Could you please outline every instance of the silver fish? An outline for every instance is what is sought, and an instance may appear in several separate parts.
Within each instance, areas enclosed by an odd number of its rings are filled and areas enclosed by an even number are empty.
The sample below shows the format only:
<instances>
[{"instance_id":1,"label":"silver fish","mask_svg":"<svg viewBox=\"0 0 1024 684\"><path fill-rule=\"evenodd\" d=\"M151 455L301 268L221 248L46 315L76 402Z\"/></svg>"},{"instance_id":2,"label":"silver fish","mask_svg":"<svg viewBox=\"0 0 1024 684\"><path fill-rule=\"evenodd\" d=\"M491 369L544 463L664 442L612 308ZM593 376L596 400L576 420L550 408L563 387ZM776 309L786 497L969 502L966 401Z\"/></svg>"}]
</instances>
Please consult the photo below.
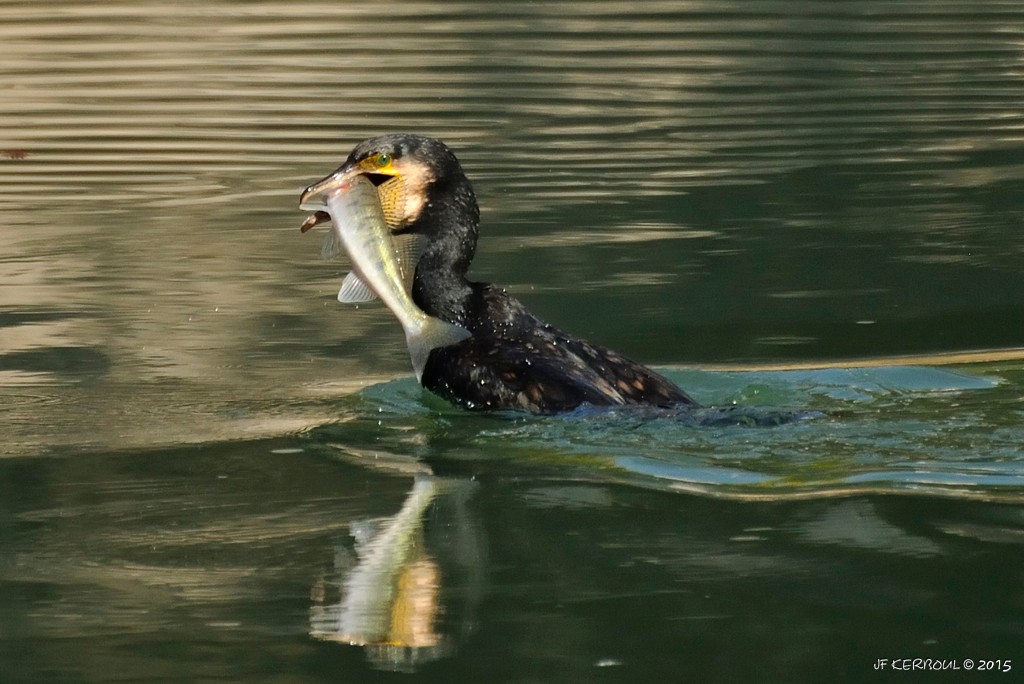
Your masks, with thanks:
<instances>
[{"instance_id":1,"label":"silver fish","mask_svg":"<svg viewBox=\"0 0 1024 684\"><path fill-rule=\"evenodd\" d=\"M355 271L347 276L339 293L339 300L343 302L357 302L379 297L397 318L403 328L416 377L420 381L429 354L433 349L455 344L471 336L468 330L424 313L412 300L410 293L412 273L416 258L415 239L392 236L387 224L376 188L366 176L354 175L342 183L325 188L321 198L318 185L303 193L300 208L318 210L302 225L307 228L325 221L320 209L322 201L327 207L336 237L351 259Z\"/></svg>"}]
</instances>

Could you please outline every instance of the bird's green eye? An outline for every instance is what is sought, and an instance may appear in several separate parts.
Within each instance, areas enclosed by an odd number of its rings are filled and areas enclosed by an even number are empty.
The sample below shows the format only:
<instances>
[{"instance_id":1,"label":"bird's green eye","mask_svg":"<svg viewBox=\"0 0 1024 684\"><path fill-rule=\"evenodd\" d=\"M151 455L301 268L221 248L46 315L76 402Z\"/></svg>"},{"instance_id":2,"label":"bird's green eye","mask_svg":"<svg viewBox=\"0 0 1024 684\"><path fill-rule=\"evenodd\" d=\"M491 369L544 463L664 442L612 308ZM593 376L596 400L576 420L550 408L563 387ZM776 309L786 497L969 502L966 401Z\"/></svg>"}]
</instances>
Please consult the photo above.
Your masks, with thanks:
<instances>
[{"instance_id":1,"label":"bird's green eye","mask_svg":"<svg viewBox=\"0 0 1024 684\"><path fill-rule=\"evenodd\" d=\"M386 153L381 153L377 155L375 162L378 168L383 168L390 165L392 162L392 156Z\"/></svg>"}]
</instances>

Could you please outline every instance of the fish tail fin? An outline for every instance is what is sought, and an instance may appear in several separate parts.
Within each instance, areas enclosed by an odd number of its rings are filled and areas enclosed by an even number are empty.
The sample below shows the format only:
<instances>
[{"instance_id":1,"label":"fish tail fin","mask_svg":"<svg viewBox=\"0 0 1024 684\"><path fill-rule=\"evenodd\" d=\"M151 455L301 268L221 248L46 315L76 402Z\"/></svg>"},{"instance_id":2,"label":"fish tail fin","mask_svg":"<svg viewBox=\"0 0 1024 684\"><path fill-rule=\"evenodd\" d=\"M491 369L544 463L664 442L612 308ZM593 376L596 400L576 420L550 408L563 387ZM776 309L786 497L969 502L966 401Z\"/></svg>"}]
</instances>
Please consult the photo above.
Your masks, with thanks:
<instances>
[{"instance_id":1,"label":"fish tail fin","mask_svg":"<svg viewBox=\"0 0 1024 684\"><path fill-rule=\"evenodd\" d=\"M426 321L418 332L407 335L407 344L417 380L421 382L423 372L430 353L434 349L455 344L471 336L471 332L462 327L434 317L427 317Z\"/></svg>"}]
</instances>

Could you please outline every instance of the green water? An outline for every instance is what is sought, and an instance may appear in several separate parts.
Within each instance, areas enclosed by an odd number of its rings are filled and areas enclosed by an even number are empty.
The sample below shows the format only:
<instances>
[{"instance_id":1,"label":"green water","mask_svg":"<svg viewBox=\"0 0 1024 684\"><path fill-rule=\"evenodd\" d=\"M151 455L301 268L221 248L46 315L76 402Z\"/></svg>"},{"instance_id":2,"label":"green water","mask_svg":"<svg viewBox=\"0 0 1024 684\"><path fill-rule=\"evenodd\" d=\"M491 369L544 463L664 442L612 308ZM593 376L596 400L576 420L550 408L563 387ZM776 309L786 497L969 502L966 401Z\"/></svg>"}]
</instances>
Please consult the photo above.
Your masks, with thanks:
<instances>
[{"instance_id":1,"label":"green water","mask_svg":"<svg viewBox=\"0 0 1024 684\"><path fill-rule=\"evenodd\" d=\"M202 3L112 2L4 3L0 19L0 682L327 681L861 681L891 676L893 660L921 658L960 667L959 677L1012 680L1024 666L1024 114L1024 12L1014 3L885 2L653 3L276 3L215 0ZM657 367L707 406L812 410L814 417L765 429L668 415L586 411L555 417L463 413L422 392L412 379L400 327L379 306L341 307L334 298L348 264L319 261L317 238L299 235L298 191L335 167L360 138L396 129L436 135L455 148L480 196L484 224L473 275L503 284L550 322Z\"/></svg>"}]
</instances>

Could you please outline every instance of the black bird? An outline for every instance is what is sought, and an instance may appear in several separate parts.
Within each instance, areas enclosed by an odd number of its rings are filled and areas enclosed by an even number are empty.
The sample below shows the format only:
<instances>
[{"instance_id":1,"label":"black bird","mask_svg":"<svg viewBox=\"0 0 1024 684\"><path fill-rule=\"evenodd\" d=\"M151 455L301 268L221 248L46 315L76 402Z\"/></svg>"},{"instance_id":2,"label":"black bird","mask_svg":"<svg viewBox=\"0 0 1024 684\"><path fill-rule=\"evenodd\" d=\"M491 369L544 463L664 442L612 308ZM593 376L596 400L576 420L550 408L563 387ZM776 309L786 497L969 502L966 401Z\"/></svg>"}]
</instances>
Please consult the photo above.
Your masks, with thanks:
<instances>
[{"instance_id":1,"label":"black bird","mask_svg":"<svg viewBox=\"0 0 1024 684\"><path fill-rule=\"evenodd\" d=\"M523 409L543 415L569 411L584 405L605 406L697 407L697 403L679 387L657 373L606 348L569 335L538 319L502 287L472 281L465 277L476 248L479 228L479 210L474 191L454 154L440 140L409 134L394 134L370 138L358 144L338 170L304 191L300 205L309 197L342 186L359 173L368 177L382 193L389 187L389 224L393 234L416 233L424 240L423 253L416 264L411 298L425 313L468 329L473 336L453 345L432 349L420 379L424 387L459 406L478 410ZM307 220L303 230L329 217L319 213ZM400 192L398 203L393 194L397 184Z\"/></svg>"}]
</instances>

